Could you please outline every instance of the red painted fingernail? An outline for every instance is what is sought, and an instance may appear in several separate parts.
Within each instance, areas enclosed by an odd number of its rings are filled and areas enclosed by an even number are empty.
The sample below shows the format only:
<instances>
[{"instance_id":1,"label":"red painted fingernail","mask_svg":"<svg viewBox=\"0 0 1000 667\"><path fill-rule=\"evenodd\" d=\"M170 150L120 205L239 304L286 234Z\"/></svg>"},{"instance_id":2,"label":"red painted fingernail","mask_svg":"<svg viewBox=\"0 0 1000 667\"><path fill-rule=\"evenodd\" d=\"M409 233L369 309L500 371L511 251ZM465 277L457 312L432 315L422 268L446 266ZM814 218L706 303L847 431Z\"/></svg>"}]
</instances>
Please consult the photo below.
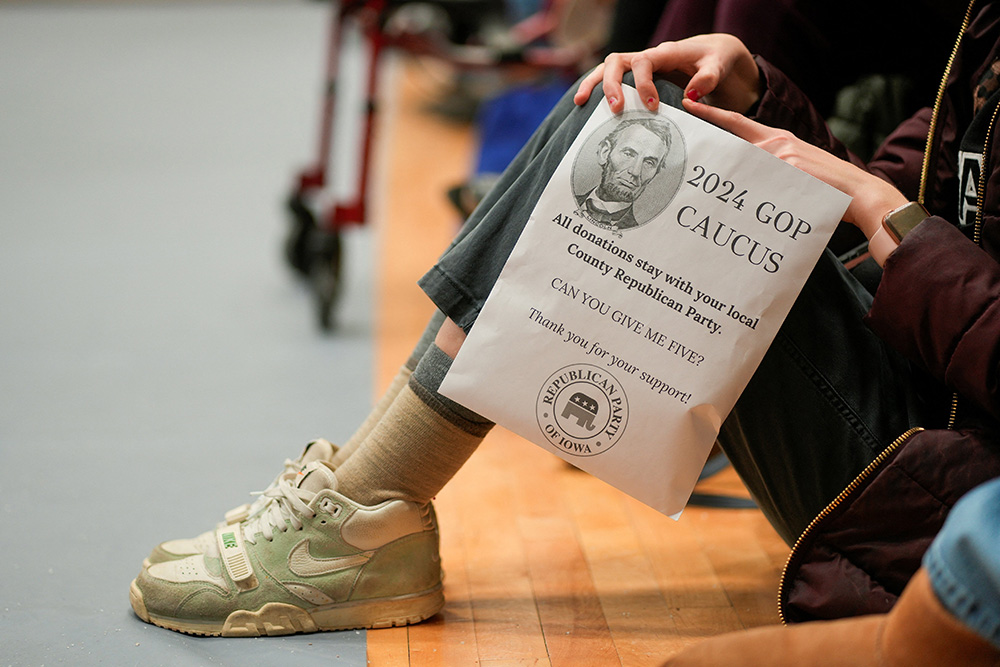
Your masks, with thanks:
<instances>
[{"instance_id":1,"label":"red painted fingernail","mask_svg":"<svg viewBox=\"0 0 1000 667\"><path fill-rule=\"evenodd\" d=\"M701 96L699 92L695 89L690 89L686 94L686 96L689 100L697 102Z\"/></svg>"},{"instance_id":2,"label":"red painted fingernail","mask_svg":"<svg viewBox=\"0 0 1000 667\"><path fill-rule=\"evenodd\" d=\"M655 101L656 100L652 97L649 97L647 100L647 105L651 106L654 105Z\"/></svg>"},{"instance_id":3,"label":"red painted fingernail","mask_svg":"<svg viewBox=\"0 0 1000 667\"><path fill-rule=\"evenodd\" d=\"M617 98L615 97L610 97L608 100L610 105L615 105L617 102Z\"/></svg>"}]
</instances>

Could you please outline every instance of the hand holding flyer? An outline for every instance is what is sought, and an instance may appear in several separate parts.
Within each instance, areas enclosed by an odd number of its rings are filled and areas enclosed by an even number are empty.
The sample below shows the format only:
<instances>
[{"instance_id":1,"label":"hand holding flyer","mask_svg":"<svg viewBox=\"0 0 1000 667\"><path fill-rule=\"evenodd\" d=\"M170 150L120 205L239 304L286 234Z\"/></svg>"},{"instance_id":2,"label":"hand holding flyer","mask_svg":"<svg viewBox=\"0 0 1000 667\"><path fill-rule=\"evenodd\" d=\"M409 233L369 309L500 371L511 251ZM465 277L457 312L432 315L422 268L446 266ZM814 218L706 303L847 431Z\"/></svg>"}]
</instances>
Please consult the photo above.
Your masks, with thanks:
<instances>
[{"instance_id":1,"label":"hand holding flyer","mask_svg":"<svg viewBox=\"0 0 1000 667\"><path fill-rule=\"evenodd\" d=\"M755 370L848 205L849 197L757 148L679 110L663 105L657 115L643 109L632 88L626 88L626 113L613 115L605 103L598 107L549 181L476 323L441 388L441 392L667 514L677 516L689 496L722 423Z\"/></svg>"}]
</instances>

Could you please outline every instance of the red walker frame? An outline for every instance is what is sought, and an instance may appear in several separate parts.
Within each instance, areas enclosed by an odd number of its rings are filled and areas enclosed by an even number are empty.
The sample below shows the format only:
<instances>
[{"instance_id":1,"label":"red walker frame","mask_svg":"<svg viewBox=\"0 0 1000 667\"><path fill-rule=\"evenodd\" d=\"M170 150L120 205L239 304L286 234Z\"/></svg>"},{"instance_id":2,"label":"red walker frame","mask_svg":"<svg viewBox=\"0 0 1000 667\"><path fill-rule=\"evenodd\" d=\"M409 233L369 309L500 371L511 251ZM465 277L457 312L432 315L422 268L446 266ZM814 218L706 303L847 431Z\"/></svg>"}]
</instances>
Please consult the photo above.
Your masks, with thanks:
<instances>
[{"instance_id":1,"label":"red walker frame","mask_svg":"<svg viewBox=\"0 0 1000 667\"><path fill-rule=\"evenodd\" d=\"M374 120L377 109L378 62L384 48L391 45L413 53L430 55L463 68L493 68L514 65L545 70L576 71L587 52L579 47L531 46L504 51L482 46L455 45L438 35L420 34L387 34L384 27L391 11L398 8L408 0L340 0L332 5L325 68L325 85L320 122L318 154L314 163L300 172L286 205L291 215L291 230L285 242L285 256L290 266L310 282L316 297L318 321L322 330L330 331L334 324L333 312L341 287L342 251L341 230L365 223ZM337 111L337 87L345 26L351 21L357 25L369 49L368 73L364 85L364 106L361 124L362 139L357 187L353 197L345 201L336 201L325 210L317 212L315 203L331 181L330 156L334 141L334 124ZM548 0L544 9L510 28L515 43L528 44L554 31L570 0Z\"/></svg>"}]
</instances>

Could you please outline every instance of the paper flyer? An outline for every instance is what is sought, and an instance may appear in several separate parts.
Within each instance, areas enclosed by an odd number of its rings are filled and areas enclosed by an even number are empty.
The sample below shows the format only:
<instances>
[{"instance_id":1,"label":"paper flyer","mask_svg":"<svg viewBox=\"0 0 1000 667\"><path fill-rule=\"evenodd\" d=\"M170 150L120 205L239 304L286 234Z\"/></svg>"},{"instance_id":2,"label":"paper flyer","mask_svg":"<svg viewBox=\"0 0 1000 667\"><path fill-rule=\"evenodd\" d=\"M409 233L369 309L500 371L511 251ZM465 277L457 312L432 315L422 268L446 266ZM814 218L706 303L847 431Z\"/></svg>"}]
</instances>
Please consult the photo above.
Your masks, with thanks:
<instances>
[{"instance_id":1,"label":"paper flyer","mask_svg":"<svg viewBox=\"0 0 1000 667\"><path fill-rule=\"evenodd\" d=\"M614 116L604 101L595 111L552 176L440 392L669 516L678 516L691 493L721 425L756 368L851 200L848 196L742 140L677 109L661 105L657 114L644 110L634 89L626 86L626 112Z\"/></svg>"}]
</instances>

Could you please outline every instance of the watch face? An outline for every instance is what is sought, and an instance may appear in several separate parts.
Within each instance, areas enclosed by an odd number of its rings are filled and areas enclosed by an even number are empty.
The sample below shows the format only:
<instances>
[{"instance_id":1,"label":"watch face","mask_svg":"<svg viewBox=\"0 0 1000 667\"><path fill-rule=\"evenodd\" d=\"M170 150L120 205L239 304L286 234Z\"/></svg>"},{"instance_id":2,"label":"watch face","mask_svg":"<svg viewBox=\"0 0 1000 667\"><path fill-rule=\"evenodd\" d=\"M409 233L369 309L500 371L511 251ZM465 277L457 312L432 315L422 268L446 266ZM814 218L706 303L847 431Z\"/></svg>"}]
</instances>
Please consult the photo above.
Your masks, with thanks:
<instances>
[{"instance_id":1,"label":"watch face","mask_svg":"<svg viewBox=\"0 0 1000 667\"><path fill-rule=\"evenodd\" d=\"M883 222L884 227L897 243L901 242L904 237L930 215L922 205L916 202L910 202L905 205L887 214Z\"/></svg>"}]
</instances>

